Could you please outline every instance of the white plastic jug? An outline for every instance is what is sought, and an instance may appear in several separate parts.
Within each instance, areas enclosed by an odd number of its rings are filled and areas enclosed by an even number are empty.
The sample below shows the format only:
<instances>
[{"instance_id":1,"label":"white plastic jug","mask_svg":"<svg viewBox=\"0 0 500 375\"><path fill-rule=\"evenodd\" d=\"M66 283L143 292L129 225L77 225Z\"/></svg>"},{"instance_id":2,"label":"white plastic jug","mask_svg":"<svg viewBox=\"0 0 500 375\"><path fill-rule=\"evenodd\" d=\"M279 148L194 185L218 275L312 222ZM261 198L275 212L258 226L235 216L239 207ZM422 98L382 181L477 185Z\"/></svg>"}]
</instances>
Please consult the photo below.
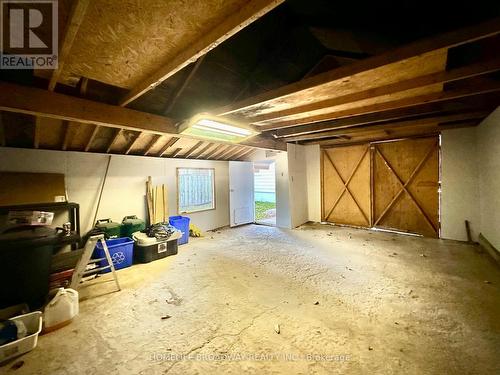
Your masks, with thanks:
<instances>
[{"instance_id":1,"label":"white plastic jug","mask_svg":"<svg viewBox=\"0 0 500 375\"><path fill-rule=\"evenodd\" d=\"M79 313L79 301L78 292L72 289L59 288L57 293L44 309L44 332L49 332L60 328L70 323L75 316Z\"/></svg>"}]
</instances>

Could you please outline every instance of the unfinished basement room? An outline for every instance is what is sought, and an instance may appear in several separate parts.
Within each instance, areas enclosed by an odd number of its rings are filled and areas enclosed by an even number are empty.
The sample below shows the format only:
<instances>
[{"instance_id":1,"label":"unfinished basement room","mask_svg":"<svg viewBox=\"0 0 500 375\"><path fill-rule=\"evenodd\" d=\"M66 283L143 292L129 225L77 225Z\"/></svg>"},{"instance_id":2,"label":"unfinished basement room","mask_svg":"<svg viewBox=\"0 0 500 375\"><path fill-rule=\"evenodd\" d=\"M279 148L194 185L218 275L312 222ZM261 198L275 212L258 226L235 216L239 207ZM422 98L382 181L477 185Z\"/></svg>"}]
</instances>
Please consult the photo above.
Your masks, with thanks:
<instances>
[{"instance_id":1,"label":"unfinished basement room","mask_svg":"<svg viewBox=\"0 0 500 375\"><path fill-rule=\"evenodd\" d=\"M239 374L333 374L500 375L500 1L391 1L367 2L316 0L0 0L0 374L32 375Z\"/></svg>"}]
</instances>

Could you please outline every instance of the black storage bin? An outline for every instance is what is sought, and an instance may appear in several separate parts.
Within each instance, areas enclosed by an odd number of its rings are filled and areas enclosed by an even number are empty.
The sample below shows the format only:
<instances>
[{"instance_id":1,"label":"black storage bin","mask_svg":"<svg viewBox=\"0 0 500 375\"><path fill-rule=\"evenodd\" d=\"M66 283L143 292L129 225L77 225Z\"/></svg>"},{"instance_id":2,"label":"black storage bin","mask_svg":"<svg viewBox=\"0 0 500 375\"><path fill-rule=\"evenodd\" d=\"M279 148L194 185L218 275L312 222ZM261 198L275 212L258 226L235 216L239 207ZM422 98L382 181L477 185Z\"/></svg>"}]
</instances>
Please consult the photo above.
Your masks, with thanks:
<instances>
[{"instance_id":1,"label":"black storage bin","mask_svg":"<svg viewBox=\"0 0 500 375\"><path fill-rule=\"evenodd\" d=\"M136 242L134 245L134 263L148 263L155 260L167 257L168 256L177 254L178 250L178 240L171 240L169 241L165 241L159 242L149 245L144 246L140 245Z\"/></svg>"},{"instance_id":2,"label":"black storage bin","mask_svg":"<svg viewBox=\"0 0 500 375\"><path fill-rule=\"evenodd\" d=\"M0 309L22 303L27 303L32 311L41 307L44 303L49 290L49 281L54 245L60 241L60 237L54 229L45 227L24 227L9 231L0 235Z\"/></svg>"}]
</instances>

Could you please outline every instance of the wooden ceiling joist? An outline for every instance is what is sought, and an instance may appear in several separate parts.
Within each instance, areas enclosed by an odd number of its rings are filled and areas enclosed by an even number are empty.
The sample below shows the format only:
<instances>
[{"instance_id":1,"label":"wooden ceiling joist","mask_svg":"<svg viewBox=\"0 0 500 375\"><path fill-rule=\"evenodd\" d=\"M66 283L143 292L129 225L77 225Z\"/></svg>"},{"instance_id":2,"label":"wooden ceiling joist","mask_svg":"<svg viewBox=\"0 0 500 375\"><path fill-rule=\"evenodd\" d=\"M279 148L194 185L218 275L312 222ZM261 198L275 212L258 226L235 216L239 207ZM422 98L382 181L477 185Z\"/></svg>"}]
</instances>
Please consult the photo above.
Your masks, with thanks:
<instances>
[{"instance_id":1,"label":"wooden ceiling joist","mask_svg":"<svg viewBox=\"0 0 500 375\"><path fill-rule=\"evenodd\" d=\"M135 134L134 137L125 151L125 154L128 155L136 144L142 134L142 132L139 132Z\"/></svg>"},{"instance_id":2,"label":"wooden ceiling joist","mask_svg":"<svg viewBox=\"0 0 500 375\"><path fill-rule=\"evenodd\" d=\"M199 141L186 152L183 156L184 158L188 158L195 153L198 148L204 143L203 141Z\"/></svg>"},{"instance_id":3,"label":"wooden ceiling joist","mask_svg":"<svg viewBox=\"0 0 500 375\"><path fill-rule=\"evenodd\" d=\"M436 51L446 51L450 48L500 34L500 19L493 19L485 23L460 30L446 33L438 36L408 44L392 51L364 59L300 81L264 93L218 109L213 112L219 115L239 115L250 117L273 111L273 106L277 105L278 110L284 108L284 103L298 97L313 97L315 89L335 81L339 81L363 72L375 69L390 64L413 58Z\"/></svg>"},{"instance_id":4,"label":"wooden ceiling joist","mask_svg":"<svg viewBox=\"0 0 500 375\"><path fill-rule=\"evenodd\" d=\"M37 149L39 148L40 138L40 126L41 128L40 121L41 121L39 117L38 116L35 120L34 127L33 144L33 148Z\"/></svg>"},{"instance_id":5,"label":"wooden ceiling joist","mask_svg":"<svg viewBox=\"0 0 500 375\"><path fill-rule=\"evenodd\" d=\"M169 139L163 147L162 147L157 156L159 157L163 157L163 156L169 148L179 141L179 138L177 137L173 137Z\"/></svg>"},{"instance_id":6,"label":"wooden ceiling joist","mask_svg":"<svg viewBox=\"0 0 500 375\"><path fill-rule=\"evenodd\" d=\"M63 151L67 150L68 147L71 139L73 127L73 124L69 122L65 121L63 123L64 130L64 134L63 141L61 148Z\"/></svg>"},{"instance_id":7,"label":"wooden ceiling joist","mask_svg":"<svg viewBox=\"0 0 500 375\"><path fill-rule=\"evenodd\" d=\"M397 109L415 106L427 103L434 103L453 100L471 96L500 91L500 83L496 82L488 82L483 84L464 89L446 91L427 94L391 101L364 106L351 109L330 112L303 118L296 120L278 122L265 128L265 130L285 128L300 125L331 120L348 117L368 114Z\"/></svg>"},{"instance_id":8,"label":"wooden ceiling joist","mask_svg":"<svg viewBox=\"0 0 500 375\"><path fill-rule=\"evenodd\" d=\"M2 115L0 111L0 145L1 147L5 147L6 146L5 133L5 129L4 124L2 120Z\"/></svg>"},{"instance_id":9,"label":"wooden ceiling joist","mask_svg":"<svg viewBox=\"0 0 500 375\"><path fill-rule=\"evenodd\" d=\"M206 55L204 55L199 58L190 70L186 78L182 82L181 84L176 90L172 97L167 104L165 111L163 112L166 116L172 110L178 99L182 94L188 85L195 75L197 71L201 65Z\"/></svg>"},{"instance_id":10,"label":"wooden ceiling joist","mask_svg":"<svg viewBox=\"0 0 500 375\"><path fill-rule=\"evenodd\" d=\"M212 147L215 145L212 143L208 143L207 145L200 150L194 155L193 154L193 158L198 159L202 157L202 155Z\"/></svg>"},{"instance_id":11,"label":"wooden ceiling joist","mask_svg":"<svg viewBox=\"0 0 500 375\"><path fill-rule=\"evenodd\" d=\"M487 102L485 107L482 102L484 95L469 96L464 99L458 104L453 101L448 102L428 103L410 107L373 113L328 121L278 129L273 132L275 137L280 138L314 133L343 128L349 128L357 126L380 123L380 122L393 121L414 118L429 115L437 115L448 111L457 110L470 111L476 109L490 109L496 106L495 102L491 103Z\"/></svg>"},{"instance_id":12,"label":"wooden ceiling joist","mask_svg":"<svg viewBox=\"0 0 500 375\"><path fill-rule=\"evenodd\" d=\"M177 135L178 131L173 120L166 117L138 111L80 98L39 89L4 82L0 82L0 110L11 112L20 113L82 123L116 128L126 130L139 131L163 135ZM242 143L249 146L281 150L286 150L285 144L262 135L258 135ZM191 137L179 136L185 138Z\"/></svg>"},{"instance_id":13,"label":"wooden ceiling joist","mask_svg":"<svg viewBox=\"0 0 500 375\"><path fill-rule=\"evenodd\" d=\"M218 154L217 160L223 160L229 155L235 151L239 149L239 146L233 146L228 148L227 148L224 152L219 155Z\"/></svg>"},{"instance_id":14,"label":"wooden ceiling joist","mask_svg":"<svg viewBox=\"0 0 500 375\"><path fill-rule=\"evenodd\" d=\"M453 122L456 121L473 120L477 123L478 120L486 117L491 112L487 111L475 111L456 114L436 116L432 116L420 119L415 119L393 122L386 122L381 124L367 125L348 128L344 128L296 136L286 137L287 142L295 142L324 139L324 138L346 136L350 139L350 136L363 133L367 131L384 130L390 130L401 127L412 125L416 126L437 125L441 123Z\"/></svg>"},{"instance_id":15,"label":"wooden ceiling joist","mask_svg":"<svg viewBox=\"0 0 500 375\"><path fill-rule=\"evenodd\" d=\"M68 20L64 36L59 49L58 60L58 68L53 73L49 81L48 90L52 91L54 90L64 66L66 59L69 54L76 35L85 15L90 0L75 0L73 3Z\"/></svg>"},{"instance_id":16,"label":"wooden ceiling joist","mask_svg":"<svg viewBox=\"0 0 500 375\"><path fill-rule=\"evenodd\" d=\"M98 132L100 127L99 125L95 125L93 130L89 138L89 139L86 144L84 151L87 152L88 152Z\"/></svg>"},{"instance_id":17,"label":"wooden ceiling joist","mask_svg":"<svg viewBox=\"0 0 500 375\"><path fill-rule=\"evenodd\" d=\"M232 155L232 159L235 160L237 160L251 150L251 149L244 147L240 149L236 154Z\"/></svg>"},{"instance_id":18,"label":"wooden ceiling joist","mask_svg":"<svg viewBox=\"0 0 500 375\"><path fill-rule=\"evenodd\" d=\"M232 160L236 158L236 154L237 155L242 152L245 148L240 146L235 148L231 151L232 152L227 153L223 160Z\"/></svg>"},{"instance_id":19,"label":"wooden ceiling joist","mask_svg":"<svg viewBox=\"0 0 500 375\"><path fill-rule=\"evenodd\" d=\"M166 157L170 158L174 158L178 156L177 155L182 151L182 148L180 147L178 148L177 148L171 153Z\"/></svg>"},{"instance_id":20,"label":"wooden ceiling joist","mask_svg":"<svg viewBox=\"0 0 500 375\"><path fill-rule=\"evenodd\" d=\"M231 146L227 145L221 145L220 147L216 148L205 157L207 159L216 159Z\"/></svg>"},{"instance_id":21,"label":"wooden ceiling joist","mask_svg":"<svg viewBox=\"0 0 500 375\"><path fill-rule=\"evenodd\" d=\"M246 160L248 160L249 157L257 151L258 150L253 149L249 149L238 157L237 160L241 161Z\"/></svg>"},{"instance_id":22,"label":"wooden ceiling joist","mask_svg":"<svg viewBox=\"0 0 500 375\"><path fill-rule=\"evenodd\" d=\"M252 123L265 125L266 121L273 120L273 124L264 127L265 131L280 127L280 123L274 124L277 120L285 120L288 116L299 115L306 118L308 113L312 115L315 111L340 105L396 93L411 89L450 82L487 74L500 70L500 59L494 59L494 60L471 65L446 71L440 71L409 79L395 82L385 85L351 93L333 98L298 106L281 111L274 112L252 118Z\"/></svg>"},{"instance_id":23,"label":"wooden ceiling joist","mask_svg":"<svg viewBox=\"0 0 500 375\"><path fill-rule=\"evenodd\" d=\"M161 135L154 135L152 139L146 147L145 150L143 154L143 156L145 156L149 155L152 150L159 142L162 137Z\"/></svg>"},{"instance_id":24,"label":"wooden ceiling joist","mask_svg":"<svg viewBox=\"0 0 500 375\"><path fill-rule=\"evenodd\" d=\"M112 137L110 141L106 150L106 153L108 153L110 152L112 147L121 133L122 131L122 129L116 129L115 132Z\"/></svg>"},{"instance_id":25,"label":"wooden ceiling joist","mask_svg":"<svg viewBox=\"0 0 500 375\"><path fill-rule=\"evenodd\" d=\"M148 78L137 85L120 101L120 105L124 106L136 99L162 82L186 66L195 61L212 49L238 32L283 2L285 0L250 0L244 5L234 14L228 17L221 23L202 37L198 39L195 43L188 46L173 59L169 61L161 68Z\"/></svg>"}]
</instances>

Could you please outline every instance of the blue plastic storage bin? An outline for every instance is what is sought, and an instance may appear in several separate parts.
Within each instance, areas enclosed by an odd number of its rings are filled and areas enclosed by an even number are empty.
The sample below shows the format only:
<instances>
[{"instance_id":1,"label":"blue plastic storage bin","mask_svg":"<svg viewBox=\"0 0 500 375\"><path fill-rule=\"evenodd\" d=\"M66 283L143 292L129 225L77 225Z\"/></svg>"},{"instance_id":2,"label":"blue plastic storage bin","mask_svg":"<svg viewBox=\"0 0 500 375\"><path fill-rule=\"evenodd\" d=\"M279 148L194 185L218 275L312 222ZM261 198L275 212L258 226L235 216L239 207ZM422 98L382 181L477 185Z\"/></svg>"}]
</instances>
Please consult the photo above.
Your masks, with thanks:
<instances>
[{"instance_id":1,"label":"blue plastic storage bin","mask_svg":"<svg viewBox=\"0 0 500 375\"><path fill-rule=\"evenodd\" d=\"M131 266L133 262L133 251L134 241L127 237L120 238L110 239L106 240L106 244L108 248L109 252L116 271L117 270ZM94 251L93 258L105 258L105 254L102 246L101 241L98 241ZM98 263L99 267L103 267L108 265L107 260L103 260ZM111 269L107 269L100 272L101 273L106 273L111 272Z\"/></svg>"},{"instance_id":2,"label":"blue plastic storage bin","mask_svg":"<svg viewBox=\"0 0 500 375\"><path fill-rule=\"evenodd\" d=\"M188 243L189 237L189 229L190 219L189 217L177 216L171 216L170 218L169 216L169 221L170 225L171 225L182 232L182 237L178 239L178 245L180 245Z\"/></svg>"}]
</instances>

